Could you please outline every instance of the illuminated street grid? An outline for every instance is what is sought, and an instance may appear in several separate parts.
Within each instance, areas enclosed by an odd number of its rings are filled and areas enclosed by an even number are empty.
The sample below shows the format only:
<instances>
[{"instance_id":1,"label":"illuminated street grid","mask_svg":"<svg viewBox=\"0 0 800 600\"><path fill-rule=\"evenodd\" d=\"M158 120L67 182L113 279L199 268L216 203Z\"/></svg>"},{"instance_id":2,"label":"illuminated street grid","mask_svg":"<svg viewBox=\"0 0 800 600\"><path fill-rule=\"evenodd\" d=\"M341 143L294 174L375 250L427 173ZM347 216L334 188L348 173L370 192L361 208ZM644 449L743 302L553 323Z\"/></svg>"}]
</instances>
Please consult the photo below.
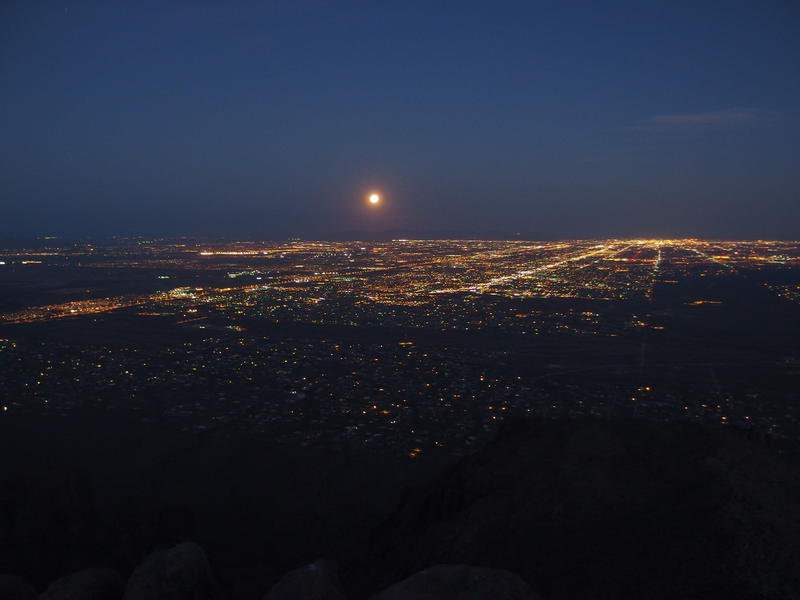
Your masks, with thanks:
<instances>
[{"instance_id":1,"label":"illuminated street grid","mask_svg":"<svg viewBox=\"0 0 800 600\"><path fill-rule=\"evenodd\" d=\"M372 310L374 317L379 311L375 305L390 307L433 305L432 313L441 313L440 306L456 301L459 309L480 295L514 298L577 298L603 300L651 298L657 281L692 271L700 277L768 266L796 267L800 258L800 244L784 242L712 242L696 240L614 241L616 240L538 243L478 241L401 241L376 243L291 242L282 244L233 243L221 245L145 242L101 248L89 245L67 249L0 253L2 266L64 265L89 269L160 269L170 274L159 275L160 291L148 294L97 298L40 306L0 315L0 322L25 323L115 310L143 305L153 312L180 302L182 308L191 303L216 305L221 309L236 312L247 311L262 317L282 313L282 302L294 303L290 318L306 318L310 322L343 322L335 302L346 301L359 309L352 314ZM225 278L225 285L172 288L166 286L176 271L213 273ZM797 288L776 290L777 294L795 297Z\"/></svg>"},{"instance_id":2,"label":"illuminated street grid","mask_svg":"<svg viewBox=\"0 0 800 600\"><path fill-rule=\"evenodd\" d=\"M725 358L724 344L692 354L679 348L673 358L648 358L653 341L669 339L675 307L666 298L674 288L684 290L677 302L690 320L724 309L726 302L708 291L710 283L757 275L756 288L790 311L797 311L800 244L785 242L743 242L618 240L561 242L454 241L219 243L124 240L105 246L83 244L33 250L8 250L0 254L0 272L34 282L70 269L73 277L141 274L150 291L99 296L90 285L61 288L63 296L85 296L8 312L0 320L0 415L24 414L66 418L79 412L121 412L142 420L215 435L231 435L240 431L268 431L276 440L344 449L377 443L416 458L440 450L463 455L513 413L551 418L595 417L694 420L758 428L779 439L796 439L800 430L798 352ZM71 333L54 335L57 326L84 323L106 333L86 341L71 341ZM129 341L124 327L145 331L143 343ZM552 347L524 346L535 339L554 340ZM26 337L38 326L47 338ZM453 341L448 334L476 336Z\"/></svg>"}]
</instances>

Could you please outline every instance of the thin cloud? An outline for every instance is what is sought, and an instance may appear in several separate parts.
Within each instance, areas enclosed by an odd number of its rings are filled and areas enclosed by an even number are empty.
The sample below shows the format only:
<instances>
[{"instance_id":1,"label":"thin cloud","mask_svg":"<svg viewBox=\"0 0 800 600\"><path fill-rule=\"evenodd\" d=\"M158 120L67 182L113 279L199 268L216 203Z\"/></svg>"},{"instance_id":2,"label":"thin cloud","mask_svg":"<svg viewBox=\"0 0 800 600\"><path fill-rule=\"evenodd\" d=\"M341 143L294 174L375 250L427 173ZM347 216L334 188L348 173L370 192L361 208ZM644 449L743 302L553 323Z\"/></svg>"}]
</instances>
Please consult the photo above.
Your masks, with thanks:
<instances>
[{"instance_id":1,"label":"thin cloud","mask_svg":"<svg viewBox=\"0 0 800 600\"><path fill-rule=\"evenodd\" d=\"M695 113L689 113L662 115L657 115L650 118L647 122L652 125L670 126L721 125L732 125L762 121L765 117L763 111L752 109L724 109L719 110Z\"/></svg>"}]
</instances>

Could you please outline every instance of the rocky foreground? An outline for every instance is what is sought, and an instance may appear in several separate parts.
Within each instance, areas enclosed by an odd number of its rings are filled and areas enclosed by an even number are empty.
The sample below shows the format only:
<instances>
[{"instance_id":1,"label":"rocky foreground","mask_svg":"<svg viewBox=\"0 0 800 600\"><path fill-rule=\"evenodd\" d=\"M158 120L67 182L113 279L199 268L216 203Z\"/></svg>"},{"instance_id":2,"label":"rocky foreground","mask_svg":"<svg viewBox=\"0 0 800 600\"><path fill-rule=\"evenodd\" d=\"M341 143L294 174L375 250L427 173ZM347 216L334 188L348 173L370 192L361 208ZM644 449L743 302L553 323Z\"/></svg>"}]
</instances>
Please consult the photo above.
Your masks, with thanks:
<instances>
[{"instance_id":1,"label":"rocky foreground","mask_svg":"<svg viewBox=\"0 0 800 600\"><path fill-rule=\"evenodd\" d=\"M778 456L763 438L747 432L694 425L590 421L525 421L508 423L493 441L475 454L416 478L378 463L343 461L333 470L317 456L312 462L286 464L286 456L268 455L260 445L195 448L188 463L177 460L165 472L174 488L186 487L191 493L169 495L185 502L122 528L133 508L123 495L97 494L91 476L75 479L56 470L55 482L5 479L0 508L0 569L24 576L0 575L0 598L62 600L361 599L628 599L707 598L784 600L800 597L800 472L795 464ZM185 468L222 455L225 468L185 473ZM154 506L164 501L164 492L152 487ZM297 479L306 476L308 493L300 494Z\"/></svg>"},{"instance_id":2,"label":"rocky foreground","mask_svg":"<svg viewBox=\"0 0 800 600\"><path fill-rule=\"evenodd\" d=\"M0 597L4 600L157 600L209 600L223 597L202 548L193 543L185 542L170 548L154 552L134 571L127 582L115 570L97 568L83 570L55 581L38 597L33 586L20 577L6 575L0 576ZM456 565L441 565L424 570L372 596L371 600L427 600L438 598L445 600L494 598L500 600L540 600L538 596L517 576L507 571ZM263 596L263 600L346 600L347 596L341 586L336 564L320 560L287 573Z\"/></svg>"}]
</instances>

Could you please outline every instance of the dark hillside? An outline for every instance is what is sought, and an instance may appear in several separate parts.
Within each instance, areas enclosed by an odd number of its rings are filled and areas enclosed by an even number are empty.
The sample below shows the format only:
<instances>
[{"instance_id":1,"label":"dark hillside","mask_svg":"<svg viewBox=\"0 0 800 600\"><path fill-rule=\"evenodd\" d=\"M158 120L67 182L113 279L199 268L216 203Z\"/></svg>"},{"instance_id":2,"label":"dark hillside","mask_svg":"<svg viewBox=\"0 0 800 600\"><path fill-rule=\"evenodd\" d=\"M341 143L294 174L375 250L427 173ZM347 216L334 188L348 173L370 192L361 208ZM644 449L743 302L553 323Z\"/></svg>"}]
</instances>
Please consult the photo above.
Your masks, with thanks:
<instances>
[{"instance_id":1,"label":"dark hillside","mask_svg":"<svg viewBox=\"0 0 800 600\"><path fill-rule=\"evenodd\" d=\"M145 433L119 423L76 421L68 427L19 422L0 439L5 464L0 479L0 571L23 575L41 589L55 579L89 567L112 567L126 577L154 549L192 539L205 548L225 598L257 598L285 572L324 557L339 563L342 586L350 599L364 598L426 568L444 563L505 569L517 574L545 599L678 598L800 598L800 476L797 468L777 455L762 438L742 431L690 424L590 420L509 422L489 445L458 462L408 459L371 450L329 451L276 444L264 436L202 437L152 428Z\"/></svg>"},{"instance_id":2,"label":"dark hillside","mask_svg":"<svg viewBox=\"0 0 800 600\"><path fill-rule=\"evenodd\" d=\"M800 478L796 468L777 459L765 443L739 431L689 425L636 422L511 422L485 450L466 459L429 486L414 490L373 539L373 553L380 566L374 571L393 581L434 563L456 563L503 567L519 574L549 599L674 598L791 598L800 596Z\"/></svg>"}]
</instances>

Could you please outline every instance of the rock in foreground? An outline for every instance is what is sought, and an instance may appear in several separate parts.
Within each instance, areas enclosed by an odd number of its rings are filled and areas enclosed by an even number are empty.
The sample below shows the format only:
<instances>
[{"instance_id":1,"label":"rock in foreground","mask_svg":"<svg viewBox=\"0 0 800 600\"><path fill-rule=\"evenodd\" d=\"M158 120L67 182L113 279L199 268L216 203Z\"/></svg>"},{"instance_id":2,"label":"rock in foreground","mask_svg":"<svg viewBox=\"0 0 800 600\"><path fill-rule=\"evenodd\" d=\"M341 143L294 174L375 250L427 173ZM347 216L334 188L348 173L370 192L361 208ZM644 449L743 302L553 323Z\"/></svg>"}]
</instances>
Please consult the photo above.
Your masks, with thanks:
<instances>
[{"instance_id":1,"label":"rock in foreground","mask_svg":"<svg viewBox=\"0 0 800 600\"><path fill-rule=\"evenodd\" d=\"M35 597L36 592L32 585L23 578L15 575L4 574L0 574L0 597L4 600L30 600Z\"/></svg>"},{"instance_id":2,"label":"rock in foreground","mask_svg":"<svg viewBox=\"0 0 800 600\"><path fill-rule=\"evenodd\" d=\"M39 598L39 600L119 600L122 596L125 585L124 579L116 570L104 568L88 568L54 581Z\"/></svg>"},{"instance_id":3,"label":"rock in foreground","mask_svg":"<svg viewBox=\"0 0 800 600\"><path fill-rule=\"evenodd\" d=\"M373 597L372 600L539 600L539 596L519 577L505 570L473 567L462 565L440 565L422 571L394 585Z\"/></svg>"},{"instance_id":4,"label":"rock in foreground","mask_svg":"<svg viewBox=\"0 0 800 600\"><path fill-rule=\"evenodd\" d=\"M336 565L328 561L319 560L304 567L291 571L281 578L265 596L263 600L346 600L340 585Z\"/></svg>"},{"instance_id":5,"label":"rock in foreground","mask_svg":"<svg viewBox=\"0 0 800 600\"><path fill-rule=\"evenodd\" d=\"M205 553L201 547L193 543L185 542L171 548L154 552L133 572L125 590L124 600L209 600L217 598L217 589Z\"/></svg>"}]
</instances>

